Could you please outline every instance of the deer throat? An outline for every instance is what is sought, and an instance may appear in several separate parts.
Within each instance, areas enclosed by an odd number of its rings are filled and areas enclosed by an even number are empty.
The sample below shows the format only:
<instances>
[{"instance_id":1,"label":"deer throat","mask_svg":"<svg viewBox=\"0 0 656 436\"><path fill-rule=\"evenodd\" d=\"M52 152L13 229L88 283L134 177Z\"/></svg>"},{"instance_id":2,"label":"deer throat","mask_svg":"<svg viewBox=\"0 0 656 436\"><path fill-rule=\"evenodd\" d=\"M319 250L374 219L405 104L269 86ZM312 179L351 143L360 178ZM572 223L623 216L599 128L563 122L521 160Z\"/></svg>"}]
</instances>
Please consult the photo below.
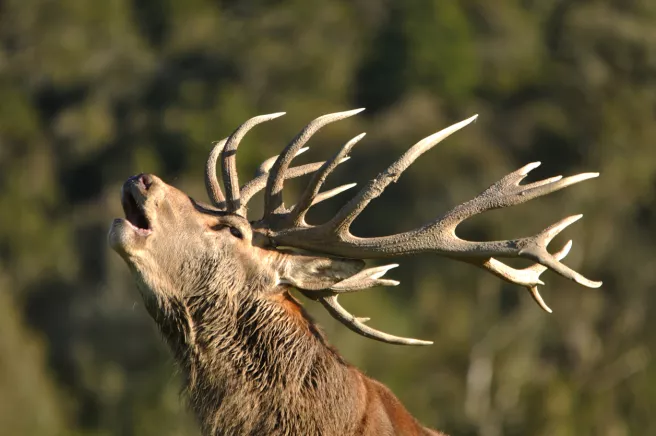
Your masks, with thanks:
<instances>
[{"instance_id":1,"label":"deer throat","mask_svg":"<svg viewBox=\"0 0 656 436\"><path fill-rule=\"evenodd\" d=\"M178 330L181 334L177 340L168 340L177 359L185 374L185 389L190 405L206 434L241 434L283 434L279 429L286 429L287 434L301 434L305 428L332 428L343 419L341 409L335 409L335 404L344 404L357 396L347 390L353 385L354 371L326 342L318 329L291 296L285 295L273 299L243 298L236 300L226 297L220 300L204 298L186 302L186 307L177 306L177 317L189 317L186 321L177 320L175 328L168 328L165 334ZM327 406L308 413L307 406L319 398ZM296 315L290 317L290 310Z\"/></svg>"}]
</instances>

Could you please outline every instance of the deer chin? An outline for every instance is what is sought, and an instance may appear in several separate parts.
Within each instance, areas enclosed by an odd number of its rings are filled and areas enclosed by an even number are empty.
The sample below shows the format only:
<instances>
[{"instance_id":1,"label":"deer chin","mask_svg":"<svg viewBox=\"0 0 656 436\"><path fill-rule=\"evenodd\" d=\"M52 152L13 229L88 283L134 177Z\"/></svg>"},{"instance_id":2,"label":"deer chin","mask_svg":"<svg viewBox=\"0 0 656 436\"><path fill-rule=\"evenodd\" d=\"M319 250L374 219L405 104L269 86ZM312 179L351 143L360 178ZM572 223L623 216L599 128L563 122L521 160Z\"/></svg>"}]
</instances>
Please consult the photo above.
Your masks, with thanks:
<instances>
[{"instance_id":1,"label":"deer chin","mask_svg":"<svg viewBox=\"0 0 656 436\"><path fill-rule=\"evenodd\" d=\"M136 254L145 244L145 240L152 232L152 230L138 228L126 219L118 218L113 221L109 231L108 238L110 247L116 251L122 256Z\"/></svg>"}]
</instances>

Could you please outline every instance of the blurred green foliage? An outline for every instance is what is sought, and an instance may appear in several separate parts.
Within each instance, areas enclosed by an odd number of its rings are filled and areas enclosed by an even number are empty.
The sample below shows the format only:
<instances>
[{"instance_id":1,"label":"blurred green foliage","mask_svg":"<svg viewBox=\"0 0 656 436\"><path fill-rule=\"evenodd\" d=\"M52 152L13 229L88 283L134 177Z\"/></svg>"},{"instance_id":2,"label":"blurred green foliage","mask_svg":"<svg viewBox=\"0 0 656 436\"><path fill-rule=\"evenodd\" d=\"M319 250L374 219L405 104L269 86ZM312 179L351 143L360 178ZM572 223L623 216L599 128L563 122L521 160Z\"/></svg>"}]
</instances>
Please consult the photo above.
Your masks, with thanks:
<instances>
[{"instance_id":1,"label":"blurred green foliage","mask_svg":"<svg viewBox=\"0 0 656 436\"><path fill-rule=\"evenodd\" d=\"M389 346L356 336L307 303L334 343L351 362L388 385L423 423L456 435L656 435L655 293L656 287L656 2L649 0L341 0L57 0L7 0L0 3L0 427L6 435L193 435L198 433L180 398L175 366L146 313L123 262L106 248L105 235L112 218L120 215L119 186L131 173L151 172L203 199L202 169L211 141L223 138L249 116L283 110L289 115L252 131L239 152L242 175L276 152L309 120L323 113L365 106L368 112L327 128L313 139L310 159L327 157L349 138L364 130L370 133L330 183L365 182L417 140L477 112L481 119L426 155L354 224L357 235L394 233L423 223L455 204L468 199L511 170L531 161L543 161L534 177L600 170L602 177L516 208L489 213L462 227L461 234L473 238L503 238L531 234L567 215L583 212L587 217L554 242L554 247L572 236L576 241L566 263L605 284L600 290L587 290L547 272L543 295L555 313L543 314L526 293L468 266L428 255L402 260L394 275L403 285L349 297L344 304L386 331L434 340L435 346L420 349ZM341 205L339 199L312 212L313 220L325 219ZM293 195L304 182L290 183L287 195Z\"/></svg>"}]
</instances>

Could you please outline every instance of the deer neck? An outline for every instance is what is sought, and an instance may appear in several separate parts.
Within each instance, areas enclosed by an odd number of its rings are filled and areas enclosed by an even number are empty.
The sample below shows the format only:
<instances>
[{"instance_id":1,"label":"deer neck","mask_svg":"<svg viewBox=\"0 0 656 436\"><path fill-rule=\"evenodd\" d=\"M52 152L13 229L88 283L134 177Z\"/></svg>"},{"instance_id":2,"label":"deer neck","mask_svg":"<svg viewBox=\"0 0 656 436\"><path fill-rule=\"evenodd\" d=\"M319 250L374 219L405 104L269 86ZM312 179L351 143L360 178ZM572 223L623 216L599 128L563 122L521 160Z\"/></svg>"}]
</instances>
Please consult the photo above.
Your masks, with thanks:
<instances>
[{"instance_id":1,"label":"deer neck","mask_svg":"<svg viewBox=\"0 0 656 436\"><path fill-rule=\"evenodd\" d=\"M255 293L243 292L237 294L200 292L198 296L168 303L158 323L185 375L185 388L190 404L206 434L214 434L219 430L233 429L235 434L279 434L281 428L294 432L309 428L334 428L350 420L358 408L348 404L357 398L356 372L326 342L322 334L290 294L286 291L280 293L271 293L269 298L253 297ZM317 407L317 401L325 402L326 407ZM345 406L344 410L334 407L337 403ZM318 410L307 410L311 403Z\"/></svg>"}]
</instances>

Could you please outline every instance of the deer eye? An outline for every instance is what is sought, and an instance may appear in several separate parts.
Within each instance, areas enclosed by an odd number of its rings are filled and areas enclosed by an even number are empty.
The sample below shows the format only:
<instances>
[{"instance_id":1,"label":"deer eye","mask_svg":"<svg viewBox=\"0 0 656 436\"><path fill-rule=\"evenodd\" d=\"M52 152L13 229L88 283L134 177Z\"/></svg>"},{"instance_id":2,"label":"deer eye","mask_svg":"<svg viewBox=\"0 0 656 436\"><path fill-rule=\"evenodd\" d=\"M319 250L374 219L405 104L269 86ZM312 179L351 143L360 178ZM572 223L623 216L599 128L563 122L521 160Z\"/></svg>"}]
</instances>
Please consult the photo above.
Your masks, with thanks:
<instances>
[{"instance_id":1,"label":"deer eye","mask_svg":"<svg viewBox=\"0 0 656 436\"><path fill-rule=\"evenodd\" d=\"M243 236L241 232L237 228L233 227L229 227L229 230L232 235L240 239L243 239Z\"/></svg>"},{"instance_id":2,"label":"deer eye","mask_svg":"<svg viewBox=\"0 0 656 436\"><path fill-rule=\"evenodd\" d=\"M240 239L243 239L243 235L241 231L237 228L229 225L221 224L217 224L211 227L211 229L215 231L221 231L227 229L228 229L231 234L232 235Z\"/></svg>"}]
</instances>

